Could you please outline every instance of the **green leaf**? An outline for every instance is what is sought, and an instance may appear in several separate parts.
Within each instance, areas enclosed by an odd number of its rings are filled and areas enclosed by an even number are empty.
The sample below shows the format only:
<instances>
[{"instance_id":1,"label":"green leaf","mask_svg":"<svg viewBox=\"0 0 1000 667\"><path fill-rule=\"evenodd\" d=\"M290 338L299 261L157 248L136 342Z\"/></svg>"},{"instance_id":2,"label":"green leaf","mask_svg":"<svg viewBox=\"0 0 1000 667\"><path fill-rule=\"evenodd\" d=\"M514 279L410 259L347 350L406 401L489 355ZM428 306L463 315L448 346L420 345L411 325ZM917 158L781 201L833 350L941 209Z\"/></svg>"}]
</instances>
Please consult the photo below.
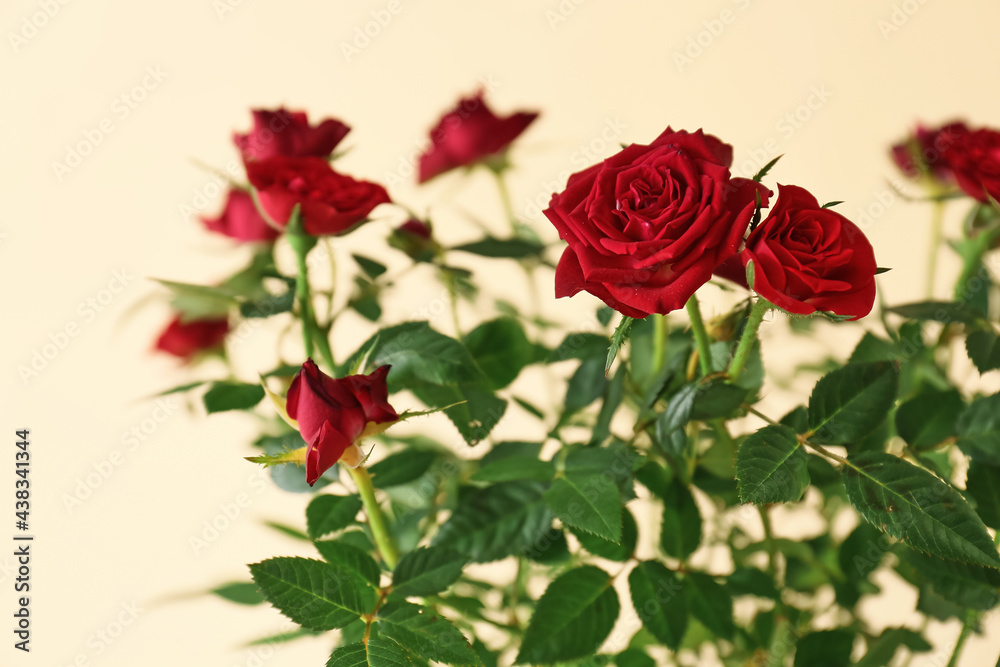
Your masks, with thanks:
<instances>
[{"instance_id":1,"label":"green leaf","mask_svg":"<svg viewBox=\"0 0 1000 667\"><path fill-rule=\"evenodd\" d=\"M342 627L374 609L377 598L375 588L356 575L318 560L300 558L280 557L250 565L250 570L255 582L268 601L286 616L304 627L315 630L329 630Z\"/></svg>"},{"instance_id":2,"label":"green leaf","mask_svg":"<svg viewBox=\"0 0 1000 667\"><path fill-rule=\"evenodd\" d=\"M981 374L1000 368L1000 338L990 330L978 330L969 333L966 340L966 349L969 356Z\"/></svg>"},{"instance_id":3,"label":"green leaf","mask_svg":"<svg viewBox=\"0 0 1000 667\"><path fill-rule=\"evenodd\" d=\"M826 375L816 384L809 401L809 425L816 441L831 444L848 444L866 435L883 421L895 401L898 381L898 365L887 362L852 363Z\"/></svg>"},{"instance_id":4,"label":"green leaf","mask_svg":"<svg viewBox=\"0 0 1000 667\"><path fill-rule=\"evenodd\" d=\"M393 573L393 593L404 597L433 595L444 591L461 576L463 568L468 561L467 557L447 547L432 546L411 551L401 558Z\"/></svg>"},{"instance_id":5,"label":"green leaf","mask_svg":"<svg viewBox=\"0 0 1000 667\"><path fill-rule=\"evenodd\" d=\"M794 667L845 667L851 665L850 655L853 647L855 633L851 631L840 629L813 632L798 640L795 652Z\"/></svg>"},{"instance_id":6,"label":"green leaf","mask_svg":"<svg viewBox=\"0 0 1000 667\"><path fill-rule=\"evenodd\" d=\"M865 452L851 459L851 464L843 468L842 475L849 500L865 519L883 532L922 552L947 559L1000 568L997 550L982 521L958 492L930 473L897 457L879 452Z\"/></svg>"},{"instance_id":7,"label":"green leaf","mask_svg":"<svg viewBox=\"0 0 1000 667\"><path fill-rule=\"evenodd\" d=\"M342 496L327 494L314 496L306 509L307 529L309 537L315 540L335 531L341 530L354 523L357 515L363 504L358 496Z\"/></svg>"},{"instance_id":8,"label":"green leaf","mask_svg":"<svg viewBox=\"0 0 1000 667\"><path fill-rule=\"evenodd\" d=\"M786 426L768 426L750 435L740 446L737 455L736 473L739 493L741 502L761 505L769 503L799 501L810 483L808 468L808 457L800 445L794 430Z\"/></svg>"},{"instance_id":9,"label":"green leaf","mask_svg":"<svg viewBox=\"0 0 1000 667\"><path fill-rule=\"evenodd\" d=\"M483 386L474 384L461 384L457 386L423 384L410 387L417 398L429 406L444 408L444 413L456 428L468 445L474 446L486 438L503 416L508 403Z\"/></svg>"},{"instance_id":10,"label":"green leaf","mask_svg":"<svg viewBox=\"0 0 1000 667\"><path fill-rule=\"evenodd\" d=\"M481 489L467 489L460 495L459 502L449 519L441 526L433 541L433 545L445 545L467 555L475 562L489 562L513 555L525 555L538 548L543 542L552 524L552 515L542 497L544 486L533 482L504 482Z\"/></svg>"},{"instance_id":11,"label":"green leaf","mask_svg":"<svg viewBox=\"0 0 1000 667\"><path fill-rule=\"evenodd\" d=\"M692 554L700 545L702 534L702 517L689 488L675 478L664 488L662 494L664 509L661 528L660 545L664 552L671 557L683 560Z\"/></svg>"},{"instance_id":12,"label":"green leaf","mask_svg":"<svg viewBox=\"0 0 1000 667\"><path fill-rule=\"evenodd\" d=\"M516 663L549 664L582 658L595 652L612 630L620 611L620 603L609 574L594 566L583 566L565 572L551 582L538 602L522 641Z\"/></svg>"},{"instance_id":13,"label":"green leaf","mask_svg":"<svg viewBox=\"0 0 1000 667\"><path fill-rule=\"evenodd\" d=\"M457 246L451 249L485 257L494 258L520 259L539 256L544 252L545 246L537 243L520 238L504 239L499 239L487 236L482 240Z\"/></svg>"},{"instance_id":14,"label":"green leaf","mask_svg":"<svg viewBox=\"0 0 1000 667\"><path fill-rule=\"evenodd\" d=\"M541 461L534 458L517 456L505 458L488 463L475 472L470 479L476 482L499 482L521 480L529 480L542 482L551 481L556 471L551 462Z\"/></svg>"},{"instance_id":15,"label":"green leaf","mask_svg":"<svg viewBox=\"0 0 1000 667\"><path fill-rule=\"evenodd\" d=\"M606 475L589 475L587 476L568 476L555 479L550 488L544 494L545 501L556 516L567 525L583 530L616 543L620 542L622 523L622 505L618 488Z\"/></svg>"},{"instance_id":16,"label":"green leaf","mask_svg":"<svg viewBox=\"0 0 1000 667\"><path fill-rule=\"evenodd\" d=\"M1000 468L983 463L974 463L968 468L966 487L966 495L970 496L975 503L977 512L987 526L1000 530Z\"/></svg>"},{"instance_id":17,"label":"green leaf","mask_svg":"<svg viewBox=\"0 0 1000 667\"><path fill-rule=\"evenodd\" d=\"M918 449L929 449L956 434L956 422L965 405L959 392L953 389L941 391L928 390L901 404L896 413L895 420L897 432L911 446Z\"/></svg>"},{"instance_id":18,"label":"green leaf","mask_svg":"<svg viewBox=\"0 0 1000 667\"><path fill-rule=\"evenodd\" d=\"M209 592L221 598L234 603L244 605L254 605L261 604L265 601L264 597L260 592L256 584L249 582L233 582L221 585L213 589Z\"/></svg>"},{"instance_id":19,"label":"green leaf","mask_svg":"<svg viewBox=\"0 0 1000 667\"><path fill-rule=\"evenodd\" d=\"M331 655L325 667L415 667L420 664L412 659L409 653L395 642L385 639L370 639L367 644L360 642L338 648Z\"/></svg>"},{"instance_id":20,"label":"green leaf","mask_svg":"<svg viewBox=\"0 0 1000 667\"><path fill-rule=\"evenodd\" d=\"M479 366L489 379L494 390L506 387L517 378L523 368L532 362L534 355L534 350L526 335L522 326L515 318L503 317L480 324L463 338L463 342Z\"/></svg>"},{"instance_id":21,"label":"green leaf","mask_svg":"<svg viewBox=\"0 0 1000 667\"><path fill-rule=\"evenodd\" d=\"M762 570L752 567L740 567L726 578L726 587L732 596L750 595L775 600L780 600L780 593L775 585L774 579Z\"/></svg>"},{"instance_id":22,"label":"green leaf","mask_svg":"<svg viewBox=\"0 0 1000 667\"><path fill-rule=\"evenodd\" d=\"M610 436L610 428L613 417L624 399L627 373L627 366L623 364L619 366L618 370L611 381L606 383L603 393L603 402L592 432L590 442L591 446L598 446Z\"/></svg>"},{"instance_id":23,"label":"green leaf","mask_svg":"<svg viewBox=\"0 0 1000 667\"><path fill-rule=\"evenodd\" d=\"M437 452L415 449L406 449L389 456L369 468L373 485L377 488L385 488L405 484L420 478L427 472L438 457Z\"/></svg>"},{"instance_id":24,"label":"green leaf","mask_svg":"<svg viewBox=\"0 0 1000 667\"><path fill-rule=\"evenodd\" d=\"M310 537L305 533L289 525L275 521L264 521L263 524L276 531L288 537L298 540L305 541L309 541Z\"/></svg>"},{"instance_id":25,"label":"green leaf","mask_svg":"<svg viewBox=\"0 0 1000 667\"><path fill-rule=\"evenodd\" d=\"M965 302L944 302L928 301L906 304L886 309L887 312L894 313L908 319L936 321L947 324L952 323L975 324L985 321L985 314Z\"/></svg>"},{"instance_id":26,"label":"green leaf","mask_svg":"<svg viewBox=\"0 0 1000 667\"><path fill-rule=\"evenodd\" d=\"M884 629L880 636L869 643L867 654L856 663L854 667L884 667L892 662L898 648L905 646L913 653L930 651L932 647L919 633L909 629L899 627Z\"/></svg>"},{"instance_id":27,"label":"green leaf","mask_svg":"<svg viewBox=\"0 0 1000 667\"><path fill-rule=\"evenodd\" d=\"M295 297L294 280L285 279L285 290L279 294L269 294L260 298L247 300L240 303L240 314L244 317L252 319L257 318L264 318L283 313L290 312L293 308Z\"/></svg>"},{"instance_id":28,"label":"green leaf","mask_svg":"<svg viewBox=\"0 0 1000 667\"><path fill-rule=\"evenodd\" d=\"M568 381L565 399L565 409L567 413L572 413L589 405L604 393L607 382L603 360L596 358L591 358L583 361Z\"/></svg>"},{"instance_id":29,"label":"green leaf","mask_svg":"<svg viewBox=\"0 0 1000 667\"><path fill-rule=\"evenodd\" d=\"M992 465L1000 465L1000 392L993 395L975 400L961 413L956 426L959 437L957 443L959 448L975 462L988 463Z\"/></svg>"},{"instance_id":30,"label":"green leaf","mask_svg":"<svg viewBox=\"0 0 1000 667\"><path fill-rule=\"evenodd\" d=\"M684 579L685 584L684 589L692 615L716 636L725 639L731 639L735 633L735 626L733 622L732 599L724 587L716 582L714 578L706 574L697 572L690 572Z\"/></svg>"},{"instance_id":31,"label":"green leaf","mask_svg":"<svg viewBox=\"0 0 1000 667\"><path fill-rule=\"evenodd\" d=\"M625 341L628 340L631 329L635 319L624 315L613 333L608 350L605 365L605 375L609 372L612 365L617 355Z\"/></svg>"},{"instance_id":32,"label":"green leaf","mask_svg":"<svg viewBox=\"0 0 1000 667\"><path fill-rule=\"evenodd\" d=\"M231 410L247 410L257 405L264 397L265 393L260 384L252 384L233 382L215 382L204 396L203 401L208 414Z\"/></svg>"},{"instance_id":33,"label":"green leaf","mask_svg":"<svg viewBox=\"0 0 1000 667\"><path fill-rule=\"evenodd\" d=\"M157 279L152 279L166 287L172 292L171 306L184 315L183 321L190 321L205 318L224 316L231 307L237 304L238 291L224 287L214 287Z\"/></svg>"},{"instance_id":34,"label":"green leaf","mask_svg":"<svg viewBox=\"0 0 1000 667\"><path fill-rule=\"evenodd\" d=\"M352 254L352 257L361 269L370 279L374 280L386 272L387 268L386 266L376 261L361 255L356 254Z\"/></svg>"},{"instance_id":35,"label":"green leaf","mask_svg":"<svg viewBox=\"0 0 1000 667\"><path fill-rule=\"evenodd\" d=\"M752 178L753 181L760 182L767 174L776 164L783 156L783 155L779 155L771 160L760 169Z\"/></svg>"},{"instance_id":36,"label":"green leaf","mask_svg":"<svg viewBox=\"0 0 1000 667\"><path fill-rule=\"evenodd\" d=\"M616 655L614 659L614 663L616 667L656 667L656 661L643 650L638 648L628 648Z\"/></svg>"},{"instance_id":37,"label":"green leaf","mask_svg":"<svg viewBox=\"0 0 1000 667\"><path fill-rule=\"evenodd\" d=\"M406 649L420 657L455 665L482 665L478 654L474 651L465 636L446 619L434 611L406 602L397 602L386 603L378 612L378 628L381 635L397 642Z\"/></svg>"},{"instance_id":38,"label":"green leaf","mask_svg":"<svg viewBox=\"0 0 1000 667\"><path fill-rule=\"evenodd\" d=\"M341 569L347 570L358 575L376 587L380 584L380 570L378 565L368 553L344 540L317 540L314 544L321 555L327 562Z\"/></svg>"},{"instance_id":39,"label":"green leaf","mask_svg":"<svg viewBox=\"0 0 1000 667\"><path fill-rule=\"evenodd\" d=\"M657 561L642 561L629 574L628 581L633 605L644 626L648 630L661 642L673 651L679 650L686 631L689 613L686 598L683 594L683 586L676 574Z\"/></svg>"},{"instance_id":40,"label":"green leaf","mask_svg":"<svg viewBox=\"0 0 1000 667\"><path fill-rule=\"evenodd\" d=\"M624 562L630 559L635 552L638 536L637 523L626 507L623 511L622 533L620 542L614 542L582 530L570 527L571 532L575 535L583 548L594 555L614 561Z\"/></svg>"},{"instance_id":41,"label":"green leaf","mask_svg":"<svg viewBox=\"0 0 1000 667\"><path fill-rule=\"evenodd\" d=\"M583 360L597 357L605 359L608 351L609 339L605 336L583 332L568 334L563 340L548 356L547 363L554 363L571 359Z\"/></svg>"},{"instance_id":42,"label":"green leaf","mask_svg":"<svg viewBox=\"0 0 1000 667\"><path fill-rule=\"evenodd\" d=\"M980 611L986 611L995 607L1000 603L1000 571L987 567L983 567L952 561L943 561L915 552L910 551L905 554L905 560L918 572L929 581L935 592L948 600L965 608Z\"/></svg>"}]
</instances>

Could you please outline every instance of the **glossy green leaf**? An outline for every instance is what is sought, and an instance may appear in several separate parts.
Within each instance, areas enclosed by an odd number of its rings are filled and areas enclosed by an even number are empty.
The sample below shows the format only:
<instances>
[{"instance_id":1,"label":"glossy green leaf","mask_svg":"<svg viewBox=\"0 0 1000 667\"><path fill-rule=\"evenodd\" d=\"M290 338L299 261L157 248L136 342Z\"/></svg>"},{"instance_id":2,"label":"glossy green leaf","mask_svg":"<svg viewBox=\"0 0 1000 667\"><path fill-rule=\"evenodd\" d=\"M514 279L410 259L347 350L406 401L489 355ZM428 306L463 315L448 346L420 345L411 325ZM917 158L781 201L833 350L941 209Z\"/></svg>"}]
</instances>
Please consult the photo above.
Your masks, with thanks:
<instances>
[{"instance_id":1,"label":"glossy green leaf","mask_svg":"<svg viewBox=\"0 0 1000 667\"><path fill-rule=\"evenodd\" d=\"M977 513L987 526L1000 530L1000 468L980 462L971 462L967 474L966 493L975 502Z\"/></svg>"},{"instance_id":2,"label":"glossy green leaf","mask_svg":"<svg viewBox=\"0 0 1000 667\"><path fill-rule=\"evenodd\" d=\"M463 337L463 342L479 366L489 379L494 390L506 387L517 378L523 368L532 362L534 354L532 345L529 341L520 322L512 318L504 317L482 323Z\"/></svg>"},{"instance_id":3,"label":"glossy green leaf","mask_svg":"<svg viewBox=\"0 0 1000 667\"><path fill-rule=\"evenodd\" d=\"M416 667L421 664L412 659L411 654L395 642L387 639L370 639L367 644L360 642L350 644L336 649L331 655L325 667Z\"/></svg>"},{"instance_id":4,"label":"glossy green leaf","mask_svg":"<svg viewBox=\"0 0 1000 667\"><path fill-rule=\"evenodd\" d=\"M327 562L341 569L347 570L356 574L377 587L380 582L380 570L378 565L368 553L345 540L339 540L318 540L314 543L318 551Z\"/></svg>"},{"instance_id":5,"label":"glossy green leaf","mask_svg":"<svg viewBox=\"0 0 1000 667\"><path fill-rule=\"evenodd\" d=\"M307 529L308 535L313 539L317 539L335 531L343 529L355 522L356 517L362 506L361 499L357 496L342 496L327 494L314 496L306 509Z\"/></svg>"},{"instance_id":6,"label":"glossy green leaf","mask_svg":"<svg viewBox=\"0 0 1000 667\"><path fill-rule=\"evenodd\" d=\"M404 597L433 595L444 591L461 576L463 569L469 558L447 547L433 546L418 548L404 555L400 560L393 573L393 593Z\"/></svg>"},{"instance_id":7,"label":"glossy green leaf","mask_svg":"<svg viewBox=\"0 0 1000 667\"><path fill-rule=\"evenodd\" d=\"M437 452L409 448L390 455L369 468L373 485L377 488L387 488L408 483L418 479L426 473L439 456Z\"/></svg>"},{"instance_id":8,"label":"glossy green leaf","mask_svg":"<svg viewBox=\"0 0 1000 667\"><path fill-rule=\"evenodd\" d=\"M554 480L551 486L544 494L545 501L555 515L567 525L583 530L616 543L621 540L622 516L622 504L618 488L606 475L590 475L584 476L568 475Z\"/></svg>"},{"instance_id":9,"label":"glossy green leaf","mask_svg":"<svg viewBox=\"0 0 1000 667\"><path fill-rule=\"evenodd\" d=\"M787 426L767 426L750 435L740 446L737 455L736 474L741 502L759 504L799 501L810 483L807 455L799 443L795 431Z\"/></svg>"},{"instance_id":10,"label":"glossy green leaf","mask_svg":"<svg viewBox=\"0 0 1000 667\"><path fill-rule=\"evenodd\" d=\"M962 413L956 425L959 438L957 444L965 454L971 457L974 462L981 462L1000 466L1000 393L974 400Z\"/></svg>"},{"instance_id":11,"label":"glossy green leaf","mask_svg":"<svg viewBox=\"0 0 1000 667\"><path fill-rule=\"evenodd\" d=\"M678 480L673 480L663 491L664 512L662 517L660 545L664 552L671 557L683 560L692 554L700 545L702 534L702 517L690 489Z\"/></svg>"},{"instance_id":12,"label":"glossy green leaf","mask_svg":"<svg viewBox=\"0 0 1000 667\"><path fill-rule=\"evenodd\" d=\"M231 410L247 410L257 405L264 397L265 393L263 388L258 384L253 384L233 382L215 382L202 398L208 414Z\"/></svg>"},{"instance_id":13,"label":"glossy green leaf","mask_svg":"<svg viewBox=\"0 0 1000 667\"><path fill-rule=\"evenodd\" d=\"M644 626L648 630L661 642L675 652L679 649L687 629L689 612L683 586L676 574L657 561L642 561L629 574L628 581L633 605Z\"/></svg>"},{"instance_id":14,"label":"glossy green leaf","mask_svg":"<svg viewBox=\"0 0 1000 667\"><path fill-rule=\"evenodd\" d=\"M453 665L482 665L479 657L463 634L443 616L429 609L411 603L397 602L387 602L379 611L377 618L380 635L395 641L409 651L420 657Z\"/></svg>"},{"instance_id":15,"label":"glossy green leaf","mask_svg":"<svg viewBox=\"0 0 1000 667\"><path fill-rule=\"evenodd\" d=\"M816 441L831 444L849 444L865 436L883 421L895 401L898 381L898 366L889 362L871 362L848 365L824 376L816 385L809 400L809 426Z\"/></svg>"},{"instance_id":16,"label":"glossy green leaf","mask_svg":"<svg viewBox=\"0 0 1000 667\"><path fill-rule=\"evenodd\" d=\"M631 513L625 508L622 515L623 520L621 538L620 542L613 542L583 530L570 527L571 532L575 535L583 548L594 555L614 561L624 562L630 559L635 552L638 536L638 530L636 522Z\"/></svg>"},{"instance_id":17,"label":"glossy green leaf","mask_svg":"<svg viewBox=\"0 0 1000 667\"><path fill-rule=\"evenodd\" d=\"M931 448L956 434L956 422L965 405L958 391L953 389L941 391L926 391L900 405L895 417L896 429L900 436L911 446L920 449Z\"/></svg>"},{"instance_id":18,"label":"glossy green leaf","mask_svg":"<svg viewBox=\"0 0 1000 667\"><path fill-rule=\"evenodd\" d=\"M541 461L535 458L523 457L518 457L505 458L488 463L475 472L471 477L471 481L482 482L497 482L521 480L529 480L542 482L551 480L555 473L555 469L551 462Z\"/></svg>"},{"instance_id":19,"label":"glossy green leaf","mask_svg":"<svg viewBox=\"0 0 1000 667\"><path fill-rule=\"evenodd\" d=\"M255 605L263 603L266 600L259 590L256 584L249 582L233 582L227 584L221 585L213 589L209 592L221 598L234 603L244 605Z\"/></svg>"}]
</instances>

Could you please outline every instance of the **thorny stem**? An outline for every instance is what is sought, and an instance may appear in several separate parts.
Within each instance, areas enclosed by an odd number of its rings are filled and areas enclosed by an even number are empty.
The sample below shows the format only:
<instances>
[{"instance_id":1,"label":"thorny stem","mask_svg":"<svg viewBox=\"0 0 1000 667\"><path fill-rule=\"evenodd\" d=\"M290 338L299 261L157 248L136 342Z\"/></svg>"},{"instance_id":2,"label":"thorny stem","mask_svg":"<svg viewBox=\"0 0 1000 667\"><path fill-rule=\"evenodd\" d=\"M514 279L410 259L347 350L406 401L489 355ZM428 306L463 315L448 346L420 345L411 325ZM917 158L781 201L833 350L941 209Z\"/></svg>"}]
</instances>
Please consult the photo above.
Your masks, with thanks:
<instances>
[{"instance_id":1,"label":"thorny stem","mask_svg":"<svg viewBox=\"0 0 1000 667\"><path fill-rule=\"evenodd\" d=\"M378 550L383 560L390 569L394 569L398 561L398 551L393 537L389 531L385 517L375 497L371 478L364 465L360 465L355 469L345 465L359 491Z\"/></svg>"},{"instance_id":2,"label":"thorny stem","mask_svg":"<svg viewBox=\"0 0 1000 667\"><path fill-rule=\"evenodd\" d=\"M758 297L751 310L741 338L736 350L728 372L731 381L737 381L742 372L748 359L750 352L757 337L757 333L766 313L773 306L767 301Z\"/></svg>"}]
</instances>

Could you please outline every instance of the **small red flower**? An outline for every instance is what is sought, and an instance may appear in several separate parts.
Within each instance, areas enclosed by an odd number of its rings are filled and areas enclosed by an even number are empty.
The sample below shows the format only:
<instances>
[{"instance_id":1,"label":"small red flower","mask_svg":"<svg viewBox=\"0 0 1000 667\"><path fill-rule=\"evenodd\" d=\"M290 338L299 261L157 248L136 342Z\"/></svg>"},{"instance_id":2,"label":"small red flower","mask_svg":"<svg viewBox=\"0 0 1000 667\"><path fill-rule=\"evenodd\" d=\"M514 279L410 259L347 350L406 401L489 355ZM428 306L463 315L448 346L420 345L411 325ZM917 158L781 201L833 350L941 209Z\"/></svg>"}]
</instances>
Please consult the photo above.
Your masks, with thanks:
<instances>
[{"instance_id":1,"label":"small red flower","mask_svg":"<svg viewBox=\"0 0 1000 667\"><path fill-rule=\"evenodd\" d=\"M218 217L214 218L205 217L201 218L207 229L243 242L272 241L278 237L280 232L267 224L258 211L249 192L232 187L228 193L224 209Z\"/></svg>"},{"instance_id":2,"label":"small red flower","mask_svg":"<svg viewBox=\"0 0 1000 667\"><path fill-rule=\"evenodd\" d=\"M182 321L182 315L176 315L158 338L155 345L156 349L181 358L188 360L199 352L211 350L221 346L229 331L228 319L224 317L194 320L187 322Z\"/></svg>"},{"instance_id":3,"label":"small red flower","mask_svg":"<svg viewBox=\"0 0 1000 667\"><path fill-rule=\"evenodd\" d=\"M311 156L326 158L330 156L336 147L348 133L350 128L337 119L325 119L315 126L309 126L306 112L290 111L280 107L276 110L252 110L254 128L247 134L234 134L233 139L243 156L244 160L261 160L276 156L302 157Z\"/></svg>"}]
</instances>

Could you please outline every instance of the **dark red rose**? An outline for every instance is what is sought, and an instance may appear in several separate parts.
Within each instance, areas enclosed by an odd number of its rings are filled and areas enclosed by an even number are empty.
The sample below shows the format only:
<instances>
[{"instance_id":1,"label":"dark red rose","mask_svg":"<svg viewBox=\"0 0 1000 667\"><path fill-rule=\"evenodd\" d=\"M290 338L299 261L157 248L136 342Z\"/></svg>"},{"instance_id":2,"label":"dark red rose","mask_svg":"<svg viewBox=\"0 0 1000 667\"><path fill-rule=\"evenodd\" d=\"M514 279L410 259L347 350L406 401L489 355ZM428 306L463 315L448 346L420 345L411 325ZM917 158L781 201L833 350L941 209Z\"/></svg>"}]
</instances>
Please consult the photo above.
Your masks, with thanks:
<instances>
[{"instance_id":1,"label":"dark red rose","mask_svg":"<svg viewBox=\"0 0 1000 667\"><path fill-rule=\"evenodd\" d=\"M227 198L223 212L216 218L201 217L202 221L209 230L222 234L231 238L246 242L265 241L272 241L278 237L280 232L267 224L258 211L249 192L232 187L228 192Z\"/></svg>"},{"instance_id":2,"label":"dark red rose","mask_svg":"<svg viewBox=\"0 0 1000 667\"><path fill-rule=\"evenodd\" d=\"M412 259L416 261L430 261L434 256L439 248L438 244L432 237L432 231L429 224L419 220L412 218L393 231L389 239L389 244L405 253Z\"/></svg>"},{"instance_id":3,"label":"dark red rose","mask_svg":"<svg viewBox=\"0 0 1000 667\"><path fill-rule=\"evenodd\" d=\"M1000 132L989 128L970 130L963 125L956 133L955 140L943 151L943 158L959 187L968 195L982 202L1000 199Z\"/></svg>"},{"instance_id":4,"label":"dark red rose","mask_svg":"<svg viewBox=\"0 0 1000 667\"><path fill-rule=\"evenodd\" d=\"M555 278L556 297L567 297L586 290L626 316L641 318L653 313L663 314L681 308L699 287L710 279L715 268L738 252L755 208L757 194L765 206L770 193L765 187L749 179L731 177L732 147L709 135L668 129L649 145L631 145L605 161L569 177L565 191L555 194L544 212L568 244L558 265Z\"/></svg>"},{"instance_id":5,"label":"dark red rose","mask_svg":"<svg viewBox=\"0 0 1000 667\"><path fill-rule=\"evenodd\" d=\"M481 91L474 96L461 100L455 109L445 114L430 134L432 145L421 155L419 163L419 182L422 183L438 175L458 167L468 166L495 156L500 153L538 117L537 112L518 112L506 117L497 117L486 105Z\"/></svg>"},{"instance_id":6,"label":"dark red rose","mask_svg":"<svg viewBox=\"0 0 1000 667\"><path fill-rule=\"evenodd\" d=\"M195 320L183 323L181 315L176 315L159 337L155 345L156 349L187 360L191 359L197 353L214 349L221 346L229 331L228 319L224 317Z\"/></svg>"},{"instance_id":7,"label":"dark red rose","mask_svg":"<svg viewBox=\"0 0 1000 667\"><path fill-rule=\"evenodd\" d=\"M247 134L234 134L234 142L241 152L245 160L261 160L276 156L300 157L309 156L328 158L351 128L337 119L325 119L314 127L309 125L306 113L279 109L273 111L267 110L252 110L254 128Z\"/></svg>"},{"instance_id":8,"label":"dark red rose","mask_svg":"<svg viewBox=\"0 0 1000 667\"><path fill-rule=\"evenodd\" d=\"M387 192L381 185L360 180L335 172L326 160L315 157L273 157L266 160L248 162L246 166L249 180L258 193L261 206L271 219L281 225L286 225L295 205L299 204L305 231L314 236L343 234L362 222L377 205L391 201Z\"/></svg>"},{"instance_id":9,"label":"dark red rose","mask_svg":"<svg viewBox=\"0 0 1000 667\"><path fill-rule=\"evenodd\" d=\"M926 175L943 184L953 183L953 179L950 168L943 158L945 151L951 147L960 136L968 132L967 126L960 122L952 122L937 128L927 128L919 124L914 133L903 141L892 146L891 156L898 168L908 177L915 178Z\"/></svg>"},{"instance_id":10,"label":"dark red rose","mask_svg":"<svg viewBox=\"0 0 1000 667\"><path fill-rule=\"evenodd\" d=\"M824 311L857 319L871 312L875 297L875 277L877 266L872 247L861 230L849 220L833 210L821 208L815 197L799 186L779 185L779 194L776 204L769 214L748 237L746 247L741 256L744 267L754 262L753 288L760 296L790 313L803 314Z\"/></svg>"},{"instance_id":11,"label":"dark red rose","mask_svg":"<svg viewBox=\"0 0 1000 667\"><path fill-rule=\"evenodd\" d=\"M335 379L323 373L312 360L307 360L293 379L288 391L286 408L289 416L297 421L301 435L307 444L306 465L306 482L311 485L327 470L335 464L349 447L361 436L369 424L381 424L398 421L399 416L387 400L388 394L386 379L390 366L384 364L369 375L354 375Z\"/></svg>"}]
</instances>

